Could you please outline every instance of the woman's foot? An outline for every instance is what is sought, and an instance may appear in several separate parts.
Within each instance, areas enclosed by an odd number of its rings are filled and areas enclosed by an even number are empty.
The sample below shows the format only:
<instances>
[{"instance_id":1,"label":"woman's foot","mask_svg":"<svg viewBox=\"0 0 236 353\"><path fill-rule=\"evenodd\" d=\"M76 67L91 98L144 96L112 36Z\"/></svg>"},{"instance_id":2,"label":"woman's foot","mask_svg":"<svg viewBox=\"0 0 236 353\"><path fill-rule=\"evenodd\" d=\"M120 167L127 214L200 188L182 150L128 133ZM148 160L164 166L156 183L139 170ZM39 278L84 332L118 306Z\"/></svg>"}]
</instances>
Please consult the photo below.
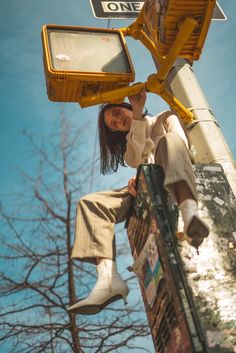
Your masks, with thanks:
<instances>
[{"instance_id":1,"label":"woman's foot","mask_svg":"<svg viewBox=\"0 0 236 353\"><path fill-rule=\"evenodd\" d=\"M103 259L97 266L98 279L95 286L89 295L86 299L81 300L68 308L68 311L74 313L84 315L91 315L99 313L102 310L108 305L116 300L123 299L126 304L126 300L129 290L127 285L122 279L120 275L117 271L115 262L108 259Z\"/></svg>"},{"instance_id":2,"label":"woman's foot","mask_svg":"<svg viewBox=\"0 0 236 353\"><path fill-rule=\"evenodd\" d=\"M182 202L179 206L179 207L181 211L184 224L184 232L185 236L184 239L186 239L189 243L189 244L197 249L201 245L204 240L209 234L210 229L206 223L202 220L201 219L198 214L198 208L197 203L195 200L191 199L186 199L186 200Z\"/></svg>"}]
</instances>

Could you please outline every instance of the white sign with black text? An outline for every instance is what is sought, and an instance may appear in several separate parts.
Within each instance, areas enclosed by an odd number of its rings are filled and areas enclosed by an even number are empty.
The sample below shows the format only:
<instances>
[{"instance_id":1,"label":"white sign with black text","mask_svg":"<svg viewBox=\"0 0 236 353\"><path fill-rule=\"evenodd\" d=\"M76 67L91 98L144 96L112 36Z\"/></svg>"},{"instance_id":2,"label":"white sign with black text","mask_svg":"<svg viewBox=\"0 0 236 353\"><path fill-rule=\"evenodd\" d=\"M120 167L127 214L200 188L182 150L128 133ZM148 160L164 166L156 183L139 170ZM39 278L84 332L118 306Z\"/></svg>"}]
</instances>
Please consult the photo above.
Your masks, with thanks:
<instances>
[{"instance_id":1,"label":"white sign with black text","mask_svg":"<svg viewBox=\"0 0 236 353\"><path fill-rule=\"evenodd\" d=\"M90 0L91 4L94 14L95 17L102 18L108 18L112 19L123 18L125 19L130 18L135 18L141 10L143 6L145 0L141 1L128 0L124 1L116 1L118 0L113 1L101 0L103 1L94 0Z\"/></svg>"},{"instance_id":2,"label":"white sign with black text","mask_svg":"<svg viewBox=\"0 0 236 353\"><path fill-rule=\"evenodd\" d=\"M102 7L104 12L107 13L129 13L129 14L134 12L136 13L140 12L141 9L143 5L143 2L139 1L140 2L134 1L136 2L119 1L115 2L107 1L101 1Z\"/></svg>"}]
</instances>

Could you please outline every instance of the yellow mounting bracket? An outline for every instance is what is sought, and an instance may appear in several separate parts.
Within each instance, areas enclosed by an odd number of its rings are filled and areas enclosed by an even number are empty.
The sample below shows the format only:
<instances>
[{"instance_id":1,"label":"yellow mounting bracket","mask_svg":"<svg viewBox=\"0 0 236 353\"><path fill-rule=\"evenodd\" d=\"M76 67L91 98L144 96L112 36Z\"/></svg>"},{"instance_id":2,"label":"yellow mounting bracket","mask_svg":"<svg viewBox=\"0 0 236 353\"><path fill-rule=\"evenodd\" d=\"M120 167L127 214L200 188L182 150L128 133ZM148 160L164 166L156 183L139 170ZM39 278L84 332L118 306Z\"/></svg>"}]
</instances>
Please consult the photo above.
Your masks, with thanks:
<instances>
[{"instance_id":1,"label":"yellow mounting bracket","mask_svg":"<svg viewBox=\"0 0 236 353\"><path fill-rule=\"evenodd\" d=\"M95 95L83 97L79 100L82 107L94 105L107 102L121 101L127 96L131 96L139 93L144 90L160 95L177 114L182 118L185 123L188 123L193 120L193 114L185 107L181 104L179 100L170 93L167 89L164 82L168 74L180 51L197 25L197 21L192 18L185 18L181 24L175 40L166 57L160 56L153 42L145 32L144 29L143 18L143 14L141 11L140 16L136 21L128 27L120 29L124 35L128 35L141 41L159 63L160 64L158 72L150 76L145 83L134 84L133 86L125 87L105 92L99 92Z\"/></svg>"},{"instance_id":2,"label":"yellow mounting bracket","mask_svg":"<svg viewBox=\"0 0 236 353\"><path fill-rule=\"evenodd\" d=\"M158 62L162 62L164 59L164 57L160 55L154 43L146 33L145 31L144 22L144 7L145 9L144 5L138 17L134 23L133 23L128 27L121 28L119 29L123 34L125 36L130 36L135 39L141 41L144 45L158 61Z\"/></svg>"}]
</instances>

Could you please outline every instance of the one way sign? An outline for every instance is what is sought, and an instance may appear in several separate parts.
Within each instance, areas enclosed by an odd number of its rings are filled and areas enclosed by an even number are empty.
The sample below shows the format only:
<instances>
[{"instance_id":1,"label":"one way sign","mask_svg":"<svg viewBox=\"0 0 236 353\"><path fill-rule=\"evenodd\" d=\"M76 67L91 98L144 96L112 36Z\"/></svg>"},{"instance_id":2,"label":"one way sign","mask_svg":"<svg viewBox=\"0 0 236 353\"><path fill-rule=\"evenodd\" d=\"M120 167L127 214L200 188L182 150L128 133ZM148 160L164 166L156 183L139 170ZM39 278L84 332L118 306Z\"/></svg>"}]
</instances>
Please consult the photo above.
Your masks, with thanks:
<instances>
[{"instance_id":1,"label":"one way sign","mask_svg":"<svg viewBox=\"0 0 236 353\"><path fill-rule=\"evenodd\" d=\"M111 19L115 19L119 18L122 19L133 18L137 17L144 3L144 0L136 1L132 0L120 1L116 0L112 1L108 0L90 0L91 6L95 17L102 19L110 18ZM226 20L226 17L219 4L216 1L216 4L212 19L215 20Z\"/></svg>"},{"instance_id":2,"label":"one way sign","mask_svg":"<svg viewBox=\"0 0 236 353\"><path fill-rule=\"evenodd\" d=\"M94 16L98 18L106 18L115 19L119 18L124 19L137 17L144 3L144 0L142 1L138 1L130 0L122 1L114 0L116 1L98 0L90 0L91 5L93 10Z\"/></svg>"}]
</instances>

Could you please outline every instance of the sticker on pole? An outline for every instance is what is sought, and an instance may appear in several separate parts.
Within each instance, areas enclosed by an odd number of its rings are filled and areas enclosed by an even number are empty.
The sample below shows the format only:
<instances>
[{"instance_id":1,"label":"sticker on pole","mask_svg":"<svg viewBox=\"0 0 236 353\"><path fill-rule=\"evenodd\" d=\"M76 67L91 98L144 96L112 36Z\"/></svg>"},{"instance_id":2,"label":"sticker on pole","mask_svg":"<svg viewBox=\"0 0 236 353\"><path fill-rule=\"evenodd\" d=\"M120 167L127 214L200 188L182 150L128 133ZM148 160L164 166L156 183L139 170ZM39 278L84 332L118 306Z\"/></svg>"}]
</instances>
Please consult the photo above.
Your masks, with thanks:
<instances>
[{"instance_id":1,"label":"sticker on pole","mask_svg":"<svg viewBox=\"0 0 236 353\"><path fill-rule=\"evenodd\" d=\"M136 18L141 10L145 0L141 1L137 1L131 0L122 1L114 0L116 1L98 0L90 0L90 1L94 16L98 18L104 19L108 18L109 19L118 19L116 18L123 19Z\"/></svg>"}]
</instances>

